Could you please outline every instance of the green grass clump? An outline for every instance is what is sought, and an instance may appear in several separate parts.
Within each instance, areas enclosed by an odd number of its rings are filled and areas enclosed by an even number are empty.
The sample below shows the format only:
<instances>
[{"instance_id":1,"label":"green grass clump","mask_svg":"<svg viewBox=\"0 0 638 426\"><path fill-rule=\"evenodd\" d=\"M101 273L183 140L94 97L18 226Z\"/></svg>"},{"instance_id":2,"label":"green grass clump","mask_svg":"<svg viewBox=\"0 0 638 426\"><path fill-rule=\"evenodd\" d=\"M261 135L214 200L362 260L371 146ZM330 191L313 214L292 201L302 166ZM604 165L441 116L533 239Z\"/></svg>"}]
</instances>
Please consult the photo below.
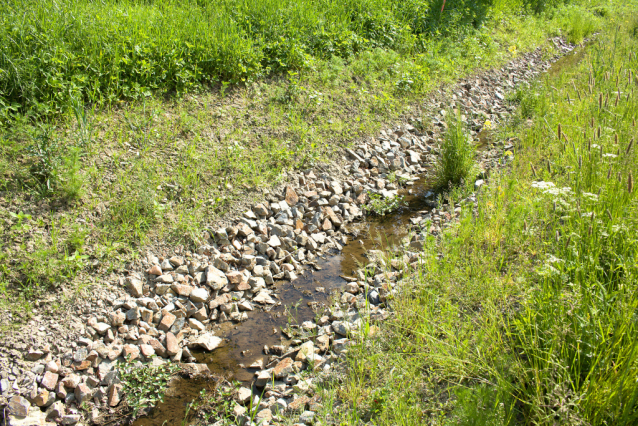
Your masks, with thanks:
<instances>
[{"instance_id":1,"label":"green grass clump","mask_svg":"<svg viewBox=\"0 0 638 426\"><path fill-rule=\"evenodd\" d=\"M442 189L446 189L465 183L474 176L476 170L475 159L475 147L460 117L455 116L451 113L448 113L449 120L447 120L448 128L440 148L435 171L435 187Z\"/></svg>"},{"instance_id":2,"label":"green grass clump","mask_svg":"<svg viewBox=\"0 0 638 426\"><path fill-rule=\"evenodd\" d=\"M347 378L324 392L324 400L341 402L328 408L341 424L412 425L632 425L638 423L638 323L638 199L636 195L638 118L637 41L633 36L632 17L638 5L634 2L582 54L581 61L529 89L535 96L520 96L527 108L504 133L519 136L511 169L494 175L475 206L464 207L460 225L424 243L424 259L412 269L400 295L391 302L396 315L377 334L349 350Z\"/></svg>"}]
</instances>

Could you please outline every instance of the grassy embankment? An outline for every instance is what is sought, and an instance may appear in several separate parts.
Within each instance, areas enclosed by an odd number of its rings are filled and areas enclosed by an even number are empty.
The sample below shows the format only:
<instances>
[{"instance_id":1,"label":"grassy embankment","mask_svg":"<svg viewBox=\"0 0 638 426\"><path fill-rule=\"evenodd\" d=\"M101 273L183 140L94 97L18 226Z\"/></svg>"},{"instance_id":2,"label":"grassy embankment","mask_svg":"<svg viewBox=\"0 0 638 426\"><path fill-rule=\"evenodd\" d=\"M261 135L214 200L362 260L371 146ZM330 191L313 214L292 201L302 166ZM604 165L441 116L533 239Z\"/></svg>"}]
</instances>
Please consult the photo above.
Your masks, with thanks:
<instances>
[{"instance_id":1,"label":"grassy embankment","mask_svg":"<svg viewBox=\"0 0 638 426\"><path fill-rule=\"evenodd\" d=\"M136 257L145 246L184 243L189 247L200 240L207 225L249 191L281 179L283 171L330 158L335 149L403 115L420 119L419 99L434 87L480 68L497 65L543 43L547 36L562 34L575 43L597 29L606 19L608 2L582 2L566 7L559 1L449 1L441 13L441 1L237 1L39 1L5 1L0 8L0 120L2 127L0 142L0 220L1 224L0 291L4 300L17 295L27 300L47 289L72 282L70 288L98 281Z\"/></svg>"},{"instance_id":2,"label":"grassy embankment","mask_svg":"<svg viewBox=\"0 0 638 426\"><path fill-rule=\"evenodd\" d=\"M636 2L631 2L619 16L611 19L594 43L586 48L579 62L516 94L513 100L520 103L520 115L500 136L519 137L511 168L491 177L490 186L480 194L477 210L465 209L459 226L425 244L425 259L393 303L395 316L376 333L349 351L347 372L340 384L324 392L327 415L337 419L337 424L407 425L440 424L469 425L632 425L638 423L638 329L635 316L638 308L638 203L636 197L638 117L638 26Z\"/></svg>"}]
</instances>

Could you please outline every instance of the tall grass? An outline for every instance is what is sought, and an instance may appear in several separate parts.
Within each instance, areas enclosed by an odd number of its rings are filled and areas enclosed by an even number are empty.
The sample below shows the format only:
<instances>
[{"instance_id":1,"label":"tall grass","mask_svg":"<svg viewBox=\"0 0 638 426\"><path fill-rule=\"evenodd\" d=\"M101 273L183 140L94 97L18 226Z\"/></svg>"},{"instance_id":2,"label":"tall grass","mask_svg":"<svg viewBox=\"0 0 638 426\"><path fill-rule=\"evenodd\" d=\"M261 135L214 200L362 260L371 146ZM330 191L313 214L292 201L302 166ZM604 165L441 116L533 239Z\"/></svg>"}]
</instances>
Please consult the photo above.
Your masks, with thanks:
<instances>
[{"instance_id":1,"label":"tall grass","mask_svg":"<svg viewBox=\"0 0 638 426\"><path fill-rule=\"evenodd\" d=\"M445 189L449 187L456 186L471 179L473 174L476 170L475 161L475 148L464 124L459 116L448 113L450 118L447 122L448 126L443 142L440 147L440 152L437 160L435 174L435 184L438 188Z\"/></svg>"},{"instance_id":2,"label":"tall grass","mask_svg":"<svg viewBox=\"0 0 638 426\"><path fill-rule=\"evenodd\" d=\"M396 315L377 339L366 340L349 352L349 377L335 390L347 408L340 410L342 424L357 424L362 420L376 424L553 425L632 425L638 423L638 327L635 319L638 306L638 207L635 184L638 168L635 145L638 129L637 41L631 23L621 18L622 26L610 25L594 44L588 48L579 64L529 89L522 99L524 114L511 129L519 138L512 170L491 176L491 185L481 194L477 210L467 205L460 226L436 239L426 240L424 257L403 288L403 294L393 302ZM530 128L524 124L530 117L534 121Z\"/></svg>"},{"instance_id":3,"label":"tall grass","mask_svg":"<svg viewBox=\"0 0 638 426\"><path fill-rule=\"evenodd\" d=\"M301 69L312 65L315 59L336 56L346 59L359 52L382 48L409 54L429 51L429 41L451 34L462 35L482 25L492 7L492 0L449 2L441 13L441 0L382 1L378 0L315 1L271 0L171 0L157 1L109 0L98 2L86 0L7 0L0 7L0 105L4 115L27 109L40 114L53 114L67 108L74 98L89 102L111 103L118 99L144 97L157 90L183 92L201 87L201 83L243 82L278 72ZM519 10L519 2L513 1L500 7Z\"/></svg>"}]
</instances>

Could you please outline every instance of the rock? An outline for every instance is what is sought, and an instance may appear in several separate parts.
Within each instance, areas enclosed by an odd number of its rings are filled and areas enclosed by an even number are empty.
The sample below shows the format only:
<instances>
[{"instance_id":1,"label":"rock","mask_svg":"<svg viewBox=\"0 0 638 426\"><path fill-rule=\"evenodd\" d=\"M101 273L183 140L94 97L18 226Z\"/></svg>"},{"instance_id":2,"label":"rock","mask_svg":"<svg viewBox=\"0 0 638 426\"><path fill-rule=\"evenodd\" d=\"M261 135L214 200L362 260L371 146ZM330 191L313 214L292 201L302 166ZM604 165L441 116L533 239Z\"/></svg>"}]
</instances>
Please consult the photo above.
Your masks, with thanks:
<instances>
[{"instance_id":1,"label":"rock","mask_svg":"<svg viewBox=\"0 0 638 426\"><path fill-rule=\"evenodd\" d=\"M176 318L176 316L170 313L166 313L162 318L158 327L159 330L167 332L172 326L175 322Z\"/></svg>"},{"instance_id":2,"label":"rock","mask_svg":"<svg viewBox=\"0 0 638 426\"><path fill-rule=\"evenodd\" d=\"M99 333L97 334L104 335L111 327L111 326L105 323L97 323L93 328Z\"/></svg>"},{"instance_id":3,"label":"rock","mask_svg":"<svg viewBox=\"0 0 638 426\"><path fill-rule=\"evenodd\" d=\"M64 385L65 388L74 389L78 386L81 380L80 376L76 374L71 374L67 376L60 382Z\"/></svg>"},{"instance_id":4,"label":"rock","mask_svg":"<svg viewBox=\"0 0 638 426\"><path fill-rule=\"evenodd\" d=\"M169 356L173 356L177 354L179 350L179 344L174 334L170 332L166 333L166 351Z\"/></svg>"},{"instance_id":5,"label":"rock","mask_svg":"<svg viewBox=\"0 0 638 426\"><path fill-rule=\"evenodd\" d=\"M189 285L177 284L171 284L171 289L179 296L189 297L192 292L194 289L193 287Z\"/></svg>"},{"instance_id":6,"label":"rock","mask_svg":"<svg viewBox=\"0 0 638 426\"><path fill-rule=\"evenodd\" d=\"M273 368L272 372L277 379L285 377L293 372L293 365L294 363L291 357L287 357L278 362L278 364Z\"/></svg>"},{"instance_id":7,"label":"rock","mask_svg":"<svg viewBox=\"0 0 638 426\"><path fill-rule=\"evenodd\" d=\"M298 361L304 361L309 357L314 355L314 343L311 341L307 341L300 346L299 350L295 359Z\"/></svg>"},{"instance_id":8,"label":"rock","mask_svg":"<svg viewBox=\"0 0 638 426\"><path fill-rule=\"evenodd\" d=\"M206 284L214 290L219 290L228 284L228 280L225 274L220 270L213 266L208 266L206 269Z\"/></svg>"},{"instance_id":9,"label":"rock","mask_svg":"<svg viewBox=\"0 0 638 426\"><path fill-rule=\"evenodd\" d=\"M291 186L286 186L285 191L285 200L289 206L295 206L299 201L298 195L297 194Z\"/></svg>"},{"instance_id":10,"label":"rock","mask_svg":"<svg viewBox=\"0 0 638 426\"><path fill-rule=\"evenodd\" d=\"M317 347L320 351L321 352L326 352L329 348L329 344L330 340L329 336L324 334L325 335L318 336L315 341Z\"/></svg>"},{"instance_id":11,"label":"rock","mask_svg":"<svg viewBox=\"0 0 638 426\"><path fill-rule=\"evenodd\" d=\"M252 391L249 389L245 387L240 387L242 388L239 388L236 394L235 399L238 403L243 404L244 404L249 401L252 395Z\"/></svg>"},{"instance_id":12,"label":"rock","mask_svg":"<svg viewBox=\"0 0 638 426\"><path fill-rule=\"evenodd\" d=\"M269 294L264 291L262 291L256 295L253 299L253 302L263 304L275 304L276 302L271 298Z\"/></svg>"},{"instance_id":13,"label":"rock","mask_svg":"<svg viewBox=\"0 0 638 426\"><path fill-rule=\"evenodd\" d=\"M76 387L74 391L75 398L77 402L81 405L83 402L88 401L92 398L93 391L85 384L81 383L76 386Z\"/></svg>"},{"instance_id":14,"label":"rock","mask_svg":"<svg viewBox=\"0 0 638 426\"><path fill-rule=\"evenodd\" d=\"M111 322L111 326L116 327L123 325L126 319L126 315L122 312L117 311L119 312L114 312L109 314L110 322Z\"/></svg>"},{"instance_id":15,"label":"rock","mask_svg":"<svg viewBox=\"0 0 638 426\"><path fill-rule=\"evenodd\" d=\"M54 390L57 384L59 376L51 371L46 371L41 381L41 385L45 388L49 390Z\"/></svg>"},{"instance_id":16,"label":"rock","mask_svg":"<svg viewBox=\"0 0 638 426\"><path fill-rule=\"evenodd\" d=\"M192 347L196 347L198 346L203 348L208 351L211 351L215 349L222 343L222 339L216 336L211 333L206 333L197 337L197 339L188 346Z\"/></svg>"},{"instance_id":17,"label":"rock","mask_svg":"<svg viewBox=\"0 0 638 426\"><path fill-rule=\"evenodd\" d=\"M40 350L34 349L30 349L26 356L26 359L30 361L35 361L39 359L43 356L44 356L44 352Z\"/></svg>"},{"instance_id":18,"label":"rock","mask_svg":"<svg viewBox=\"0 0 638 426\"><path fill-rule=\"evenodd\" d=\"M78 414L69 414L61 417L61 424L64 425L73 425L79 422L81 418L82 417Z\"/></svg>"},{"instance_id":19,"label":"rock","mask_svg":"<svg viewBox=\"0 0 638 426\"><path fill-rule=\"evenodd\" d=\"M118 405L121 400L123 385L119 384L113 384L109 386L108 393L107 402L110 407L114 407Z\"/></svg>"},{"instance_id":20,"label":"rock","mask_svg":"<svg viewBox=\"0 0 638 426\"><path fill-rule=\"evenodd\" d=\"M6 424L6 426L55 426L55 424L48 421L47 419L47 415L38 408L36 407L30 407L27 416L16 416L10 415L2 422L3 426Z\"/></svg>"},{"instance_id":21,"label":"rock","mask_svg":"<svg viewBox=\"0 0 638 426\"><path fill-rule=\"evenodd\" d=\"M48 390L44 390L40 392L39 392L32 402L38 406L41 407L45 405L49 400L49 392Z\"/></svg>"},{"instance_id":22,"label":"rock","mask_svg":"<svg viewBox=\"0 0 638 426\"><path fill-rule=\"evenodd\" d=\"M265 408L257 413L256 415L256 419L258 419L258 423L262 423L270 421L272 418L272 413L270 409L269 408Z\"/></svg>"},{"instance_id":23,"label":"rock","mask_svg":"<svg viewBox=\"0 0 638 426\"><path fill-rule=\"evenodd\" d=\"M251 303L247 301L244 301L237 304L239 310L242 311L253 311L253 307Z\"/></svg>"},{"instance_id":24,"label":"rock","mask_svg":"<svg viewBox=\"0 0 638 426\"><path fill-rule=\"evenodd\" d=\"M9 401L8 408L9 414L15 416L20 417L24 417L28 416L30 404L28 400L20 395L17 395L12 397Z\"/></svg>"},{"instance_id":25,"label":"rock","mask_svg":"<svg viewBox=\"0 0 638 426\"><path fill-rule=\"evenodd\" d=\"M208 291L204 288L197 288L193 289L190 295L190 300L195 303L206 302L208 299L209 295Z\"/></svg>"},{"instance_id":26,"label":"rock","mask_svg":"<svg viewBox=\"0 0 638 426\"><path fill-rule=\"evenodd\" d=\"M46 420L49 421L54 421L60 418L64 415L64 406L62 402L60 401L56 401L47 409L46 414Z\"/></svg>"},{"instance_id":27,"label":"rock","mask_svg":"<svg viewBox=\"0 0 638 426\"><path fill-rule=\"evenodd\" d=\"M306 424L310 424L312 423L315 416L315 413L312 411L304 411L300 416L299 421L302 423Z\"/></svg>"},{"instance_id":28,"label":"rock","mask_svg":"<svg viewBox=\"0 0 638 426\"><path fill-rule=\"evenodd\" d=\"M256 373L256 378L254 382L254 385L258 387L265 387L268 382L272 380L272 371L270 370L263 370Z\"/></svg>"},{"instance_id":29,"label":"rock","mask_svg":"<svg viewBox=\"0 0 638 426\"><path fill-rule=\"evenodd\" d=\"M140 354L140 349L135 345L129 344L127 344L123 346L122 355L125 359L130 359L131 361L136 359L139 358Z\"/></svg>"},{"instance_id":30,"label":"rock","mask_svg":"<svg viewBox=\"0 0 638 426\"><path fill-rule=\"evenodd\" d=\"M147 273L150 275L160 276L163 273L161 267L158 265L154 265L149 269L148 269Z\"/></svg>"},{"instance_id":31,"label":"rock","mask_svg":"<svg viewBox=\"0 0 638 426\"><path fill-rule=\"evenodd\" d=\"M191 318L188 320L190 328L199 331L204 331L206 327L199 321L193 318Z\"/></svg>"},{"instance_id":32,"label":"rock","mask_svg":"<svg viewBox=\"0 0 638 426\"><path fill-rule=\"evenodd\" d=\"M160 283L167 284L172 284L174 281L174 279L172 275L168 274L163 274L155 279L155 281Z\"/></svg>"},{"instance_id":33,"label":"rock","mask_svg":"<svg viewBox=\"0 0 638 426\"><path fill-rule=\"evenodd\" d=\"M156 354L155 353L154 347L148 344L140 344L139 347L141 354L147 359Z\"/></svg>"},{"instance_id":34,"label":"rock","mask_svg":"<svg viewBox=\"0 0 638 426\"><path fill-rule=\"evenodd\" d=\"M480 179L475 182L474 189L477 190L481 188L485 183L486 182L482 179Z\"/></svg>"},{"instance_id":35,"label":"rock","mask_svg":"<svg viewBox=\"0 0 638 426\"><path fill-rule=\"evenodd\" d=\"M351 327L349 323L344 322L340 321L336 321L332 323L332 327L335 332L336 333L343 336L347 336L350 332Z\"/></svg>"},{"instance_id":36,"label":"rock","mask_svg":"<svg viewBox=\"0 0 638 426\"><path fill-rule=\"evenodd\" d=\"M132 277L127 277L125 283L130 294L134 297L138 298L143 296L143 285L142 281L136 278Z\"/></svg>"}]
</instances>

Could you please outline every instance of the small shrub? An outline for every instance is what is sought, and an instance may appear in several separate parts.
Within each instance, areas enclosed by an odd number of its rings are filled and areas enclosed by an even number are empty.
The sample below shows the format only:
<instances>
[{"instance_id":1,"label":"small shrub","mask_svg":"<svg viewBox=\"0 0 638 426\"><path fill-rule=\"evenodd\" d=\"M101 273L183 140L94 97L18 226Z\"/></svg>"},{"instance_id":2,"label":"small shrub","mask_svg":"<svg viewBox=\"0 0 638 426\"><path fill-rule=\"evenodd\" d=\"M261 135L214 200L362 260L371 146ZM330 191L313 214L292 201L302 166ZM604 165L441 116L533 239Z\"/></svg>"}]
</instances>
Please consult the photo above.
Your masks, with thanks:
<instances>
[{"instance_id":1,"label":"small shrub","mask_svg":"<svg viewBox=\"0 0 638 426\"><path fill-rule=\"evenodd\" d=\"M459 116L449 120L449 127L442 145L440 149L440 155L436 167L436 177L435 186L440 189L452 186L457 186L471 177L475 170L475 149Z\"/></svg>"},{"instance_id":2,"label":"small shrub","mask_svg":"<svg viewBox=\"0 0 638 426\"><path fill-rule=\"evenodd\" d=\"M140 366L129 361L120 370L121 379L124 387L123 391L126 396L127 403L132 412L133 417L136 417L142 409L155 406L159 402L163 402L163 398L169 381L172 375L176 373L180 368L176 365L171 363L167 363L157 366L146 365Z\"/></svg>"},{"instance_id":3,"label":"small shrub","mask_svg":"<svg viewBox=\"0 0 638 426\"><path fill-rule=\"evenodd\" d=\"M379 194L369 193L370 200L368 204L363 207L363 210L369 214L380 216L384 216L389 213L395 211L403 205L404 198L402 196L398 196L391 198L384 198Z\"/></svg>"}]
</instances>

